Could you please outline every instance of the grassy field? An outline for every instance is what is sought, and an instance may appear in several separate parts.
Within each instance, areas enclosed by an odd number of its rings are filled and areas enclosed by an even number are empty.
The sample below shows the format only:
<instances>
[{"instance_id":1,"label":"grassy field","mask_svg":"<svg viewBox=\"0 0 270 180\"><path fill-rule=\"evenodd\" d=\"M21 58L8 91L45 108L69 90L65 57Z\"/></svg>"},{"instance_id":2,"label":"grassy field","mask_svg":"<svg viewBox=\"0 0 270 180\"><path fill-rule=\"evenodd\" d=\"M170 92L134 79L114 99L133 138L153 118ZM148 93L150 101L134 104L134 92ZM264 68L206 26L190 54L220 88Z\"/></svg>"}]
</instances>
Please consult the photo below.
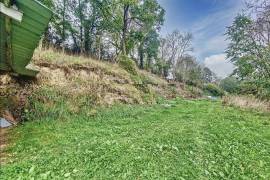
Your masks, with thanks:
<instances>
[{"instance_id":1,"label":"grassy field","mask_svg":"<svg viewBox=\"0 0 270 180\"><path fill-rule=\"evenodd\" d=\"M166 101L156 105L123 105L105 109L77 114L66 114L65 109L60 107L54 111L49 111L41 116L37 116L35 121L25 123L21 126L12 130L14 137L11 144L7 150L8 154L13 154L12 161L2 166L0 172L0 179L28 179L32 178L39 179L137 179L270 179L270 125L269 114L246 111L231 107L223 107L220 102L212 102L204 100L178 100ZM54 116L57 112L60 116Z\"/></svg>"}]
</instances>

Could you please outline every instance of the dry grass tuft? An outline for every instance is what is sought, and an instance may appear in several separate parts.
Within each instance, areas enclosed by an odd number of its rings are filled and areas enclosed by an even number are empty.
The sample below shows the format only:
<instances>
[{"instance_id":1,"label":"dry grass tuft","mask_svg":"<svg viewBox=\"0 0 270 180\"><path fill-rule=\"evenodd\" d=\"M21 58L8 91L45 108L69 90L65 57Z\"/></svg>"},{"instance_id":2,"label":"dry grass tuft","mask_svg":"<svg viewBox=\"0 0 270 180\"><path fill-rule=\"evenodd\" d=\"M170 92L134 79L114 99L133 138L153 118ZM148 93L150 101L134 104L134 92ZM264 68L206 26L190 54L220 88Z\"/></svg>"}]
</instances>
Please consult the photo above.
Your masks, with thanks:
<instances>
[{"instance_id":1,"label":"dry grass tuft","mask_svg":"<svg viewBox=\"0 0 270 180\"><path fill-rule=\"evenodd\" d=\"M33 57L34 63L40 71L38 78L39 84L43 86L46 85L53 86L59 89L65 89L65 91L72 91L72 93L85 92L92 93L98 97L103 97L98 101L102 104L114 104L115 102L138 103L144 103L150 99L154 100L148 96L145 99L145 92L138 85L138 83L145 88L149 89L151 93L167 98L180 96L185 97L191 96L189 91L185 91L181 86L171 87L165 79L146 71L138 70L138 77L136 77L125 70L117 64L92 59L87 57L79 56L71 56L51 49L42 51L37 49Z\"/></svg>"},{"instance_id":2,"label":"dry grass tuft","mask_svg":"<svg viewBox=\"0 0 270 180\"><path fill-rule=\"evenodd\" d=\"M138 74L136 75L130 73L116 63L113 63L95 60L87 57L79 56L71 56L51 49L47 50L40 50L36 49L33 59L34 64L40 72L37 78L38 85L41 87L47 86L56 89L64 90L66 94L69 94L73 96L86 94L93 96L97 105L111 105L117 103L126 103L130 104L137 103L141 104L148 103L152 103L155 101L155 97L159 96L168 98L171 97L188 96L186 92L180 87L173 88L169 86L168 82L162 78L150 73L150 72L138 70Z\"/></svg>"},{"instance_id":3,"label":"dry grass tuft","mask_svg":"<svg viewBox=\"0 0 270 180\"><path fill-rule=\"evenodd\" d=\"M70 110L75 112L79 111L81 104L88 104L89 108L95 106L108 106L119 103L134 104L150 104L154 103L161 97L165 98L186 97L191 97L192 93L180 85L172 85L160 77L149 72L136 69L136 75L130 73L115 63L104 62L81 56L72 56L51 49L47 50L41 50L37 49L34 54L32 66L40 71L35 81L31 81L28 83L8 75L0 75L0 97L1 102L12 102L7 97L18 97L20 103L11 103L10 107L15 107L16 111L8 108L12 112L19 117L25 106L27 98L30 95L37 98L31 100L36 101L41 100L50 107L53 107L57 98L64 98L66 104L70 104ZM8 105L0 103L0 110ZM19 113L15 112L19 109Z\"/></svg>"},{"instance_id":4,"label":"dry grass tuft","mask_svg":"<svg viewBox=\"0 0 270 180\"><path fill-rule=\"evenodd\" d=\"M260 100L252 96L225 96L224 98L223 96L222 102L224 105L235 106L247 109L253 109L265 112L270 112L270 102Z\"/></svg>"}]
</instances>

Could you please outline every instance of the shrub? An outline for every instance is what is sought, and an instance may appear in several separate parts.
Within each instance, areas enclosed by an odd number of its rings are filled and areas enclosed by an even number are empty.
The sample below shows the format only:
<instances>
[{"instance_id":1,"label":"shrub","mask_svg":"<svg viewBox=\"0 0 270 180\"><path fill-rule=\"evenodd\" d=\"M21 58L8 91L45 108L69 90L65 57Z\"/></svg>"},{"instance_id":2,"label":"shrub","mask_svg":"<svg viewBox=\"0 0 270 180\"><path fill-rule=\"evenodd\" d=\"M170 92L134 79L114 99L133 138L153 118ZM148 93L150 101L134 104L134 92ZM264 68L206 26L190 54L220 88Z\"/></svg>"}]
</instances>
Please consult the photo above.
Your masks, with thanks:
<instances>
[{"instance_id":1,"label":"shrub","mask_svg":"<svg viewBox=\"0 0 270 180\"><path fill-rule=\"evenodd\" d=\"M270 81L265 81L267 82L262 82L260 87L258 91L258 95L257 96L261 99L270 101Z\"/></svg>"},{"instance_id":2,"label":"shrub","mask_svg":"<svg viewBox=\"0 0 270 180\"><path fill-rule=\"evenodd\" d=\"M118 58L118 62L120 66L121 67L131 74L137 76L138 74L135 62L128 57L123 55L122 55Z\"/></svg>"},{"instance_id":3,"label":"shrub","mask_svg":"<svg viewBox=\"0 0 270 180\"><path fill-rule=\"evenodd\" d=\"M191 85L187 86L187 89L190 93L192 98L196 98L204 96L203 95L203 93L201 89L195 86L189 86Z\"/></svg>"},{"instance_id":4,"label":"shrub","mask_svg":"<svg viewBox=\"0 0 270 180\"><path fill-rule=\"evenodd\" d=\"M238 93L239 91L239 81L234 77L228 77L222 80L221 81L219 86L225 91L229 93Z\"/></svg>"},{"instance_id":5,"label":"shrub","mask_svg":"<svg viewBox=\"0 0 270 180\"><path fill-rule=\"evenodd\" d=\"M239 88L239 92L237 93L244 95L253 95L260 99L265 100L270 100L270 82L268 81L244 81L240 84Z\"/></svg>"},{"instance_id":6,"label":"shrub","mask_svg":"<svg viewBox=\"0 0 270 180\"><path fill-rule=\"evenodd\" d=\"M268 88L262 88L258 93L258 98L265 100L266 100L270 101L270 89Z\"/></svg>"},{"instance_id":7,"label":"shrub","mask_svg":"<svg viewBox=\"0 0 270 180\"><path fill-rule=\"evenodd\" d=\"M240 82L239 90L239 94L251 95L255 95L258 94L258 88L255 83L246 82L242 82L241 84Z\"/></svg>"},{"instance_id":8,"label":"shrub","mask_svg":"<svg viewBox=\"0 0 270 180\"><path fill-rule=\"evenodd\" d=\"M203 89L205 93L209 94L213 96L221 97L225 95L225 92L220 88L216 85L211 83L209 83L205 85Z\"/></svg>"}]
</instances>

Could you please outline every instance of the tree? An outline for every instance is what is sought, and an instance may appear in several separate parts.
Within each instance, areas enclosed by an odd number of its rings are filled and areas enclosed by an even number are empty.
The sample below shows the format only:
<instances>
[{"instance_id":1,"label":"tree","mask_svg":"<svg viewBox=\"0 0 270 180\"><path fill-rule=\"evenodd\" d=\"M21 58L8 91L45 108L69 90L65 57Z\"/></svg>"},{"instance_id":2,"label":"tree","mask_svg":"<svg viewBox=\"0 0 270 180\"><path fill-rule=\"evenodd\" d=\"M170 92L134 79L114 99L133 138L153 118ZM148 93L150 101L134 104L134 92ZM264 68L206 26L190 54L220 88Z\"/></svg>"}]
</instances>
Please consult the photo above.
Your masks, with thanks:
<instances>
[{"instance_id":1,"label":"tree","mask_svg":"<svg viewBox=\"0 0 270 180\"><path fill-rule=\"evenodd\" d=\"M134 10L134 26L138 28L137 35L135 40L135 44L138 44L139 64L139 68L143 69L145 64L144 59L145 55L148 56L148 65L152 63L149 63L151 58L155 58L156 60L157 53L153 53L158 51L159 41L159 37L158 32L160 28L164 21L164 17L165 13L164 9L158 4L156 0L146 0Z\"/></svg>"},{"instance_id":2,"label":"tree","mask_svg":"<svg viewBox=\"0 0 270 180\"><path fill-rule=\"evenodd\" d=\"M170 34L168 34L166 39L169 52L170 52L169 59L170 64L174 65L178 62L177 61L182 59L188 52L192 51L191 42L192 38L192 34L188 33L182 34L179 30L175 30Z\"/></svg>"},{"instance_id":3,"label":"tree","mask_svg":"<svg viewBox=\"0 0 270 180\"><path fill-rule=\"evenodd\" d=\"M244 79L270 78L270 61L268 56L269 48L269 44L268 40L264 41L264 34L268 34L270 37L270 27L268 32L263 32L258 29L257 21L250 18L245 15L238 15L235 19L232 26L229 27L226 34L227 34L231 42L227 50L227 55L236 66L237 68L235 74L239 76L239 78Z\"/></svg>"},{"instance_id":4,"label":"tree","mask_svg":"<svg viewBox=\"0 0 270 180\"><path fill-rule=\"evenodd\" d=\"M157 62L154 62L152 61L158 58L158 49L160 44L159 37L158 33L154 30L153 30L149 32L144 41L144 51L147 57L147 61L146 66L148 69L154 70L153 64ZM142 60L140 66L143 69L142 63L143 64Z\"/></svg>"},{"instance_id":5,"label":"tree","mask_svg":"<svg viewBox=\"0 0 270 180\"><path fill-rule=\"evenodd\" d=\"M265 89L265 87L268 87L270 76L270 10L270 2L266 0L260 0L256 1L254 0L247 2L248 9L245 14L238 15L235 19L233 23L228 29L226 34L231 42L227 50L227 54L236 67L234 74L240 80L249 84L251 83L257 87L257 89ZM270 92L267 90L268 94Z\"/></svg>"},{"instance_id":6,"label":"tree","mask_svg":"<svg viewBox=\"0 0 270 180\"><path fill-rule=\"evenodd\" d=\"M246 2L248 9L248 13L255 17L253 20L253 22L252 35L255 41L262 46L268 46L270 43L270 1L268 0L250 0Z\"/></svg>"},{"instance_id":7,"label":"tree","mask_svg":"<svg viewBox=\"0 0 270 180\"><path fill-rule=\"evenodd\" d=\"M203 67L202 70L202 79L204 83L211 83L217 79L216 74L213 72L207 67Z\"/></svg>"},{"instance_id":8,"label":"tree","mask_svg":"<svg viewBox=\"0 0 270 180\"><path fill-rule=\"evenodd\" d=\"M43 0L41 1L52 8L55 13L46 34L45 38L46 42L58 48L62 48L73 53L81 53L99 58L109 58L114 59L121 53L125 55L130 56L140 49L142 56L142 61L141 65L145 64L144 57L154 56L149 50L157 46L150 43L150 41L157 44L157 34L164 20L165 10L158 4L157 0L74 0L70 1L64 0Z\"/></svg>"},{"instance_id":9,"label":"tree","mask_svg":"<svg viewBox=\"0 0 270 180\"><path fill-rule=\"evenodd\" d=\"M188 83L194 85L196 85L200 83L202 79L201 69L195 58L192 56L186 55L177 61L176 65L175 65L173 73L176 80L184 83Z\"/></svg>"},{"instance_id":10,"label":"tree","mask_svg":"<svg viewBox=\"0 0 270 180\"><path fill-rule=\"evenodd\" d=\"M221 81L219 85L223 90L229 93L235 93L239 92L240 84L239 79L238 81L235 77L231 76L232 77L228 77L222 80Z\"/></svg>"},{"instance_id":11,"label":"tree","mask_svg":"<svg viewBox=\"0 0 270 180\"><path fill-rule=\"evenodd\" d=\"M192 51L191 43L192 39L192 34L188 33L182 33L178 30L176 30L166 36L166 38L161 38L160 42L159 55L159 67L164 68L162 71L163 71L164 78L165 77L167 77L170 70L174 76L177 72L179 75L179 67L184 64L183 63L183 59L184 60L190 59L188 54Z\"/></svg>"}]
</instances>

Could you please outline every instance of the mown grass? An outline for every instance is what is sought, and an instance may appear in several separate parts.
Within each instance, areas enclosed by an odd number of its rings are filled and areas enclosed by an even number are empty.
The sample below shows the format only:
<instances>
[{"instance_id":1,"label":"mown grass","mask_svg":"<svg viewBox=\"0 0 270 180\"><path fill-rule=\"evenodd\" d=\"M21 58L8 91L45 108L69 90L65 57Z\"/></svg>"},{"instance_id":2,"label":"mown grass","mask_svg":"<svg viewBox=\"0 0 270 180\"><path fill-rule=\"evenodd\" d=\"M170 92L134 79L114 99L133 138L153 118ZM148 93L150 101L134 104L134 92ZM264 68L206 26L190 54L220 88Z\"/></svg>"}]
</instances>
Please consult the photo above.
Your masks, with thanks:
<instances>
[{"instance_id":1,"label":"mown grass","mask_svg":"<svg viewBox=\"0 0 270 180\"><path fill-rule=\"evenodd\" d=\"M13 154L12 161L2 166L0 172L1 179L28 179L32 178L39 179L137 179L270 179L270 125L269 114L250 112L231 107L223 107L220 102L212 102L204 100L179 100L161 102L156 105L121 105L101 110L88 116L86 111L93 111L86 109L79 113L71 113L65 110L65 105L54 107L55 111L45 111L38 115L28 117L37 117L34 121L24 123L23 125L12 130L12 142L7 152ZM55 117L51 112L59 113Z\"/></svg>"}]
</instances>

